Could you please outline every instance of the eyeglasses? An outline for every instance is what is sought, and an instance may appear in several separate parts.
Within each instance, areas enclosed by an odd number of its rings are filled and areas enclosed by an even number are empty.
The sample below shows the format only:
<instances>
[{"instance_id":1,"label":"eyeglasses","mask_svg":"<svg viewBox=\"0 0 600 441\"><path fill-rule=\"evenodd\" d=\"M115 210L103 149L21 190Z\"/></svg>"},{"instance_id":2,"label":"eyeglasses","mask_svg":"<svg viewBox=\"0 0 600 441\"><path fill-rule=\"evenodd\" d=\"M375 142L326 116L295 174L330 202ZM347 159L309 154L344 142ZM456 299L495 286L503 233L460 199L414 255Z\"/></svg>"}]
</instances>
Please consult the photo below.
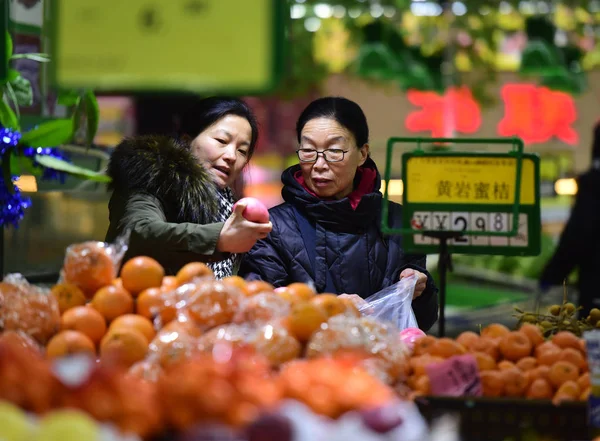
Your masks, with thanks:
<instances>
[{"instance_id":1,"label":"eyeglasses","mask_svg":"<svg viewBox=\"0 0 600 441\"><path fill-rule=\"evenodd\" d=\"M338 162L343 161L346 151L339 149L328 149L321 152L313 149L307 149L301 148L296 151L300 162L317 162L319 155L323 155L325 161L330 162Z\"/></svg>"}]
</instances>

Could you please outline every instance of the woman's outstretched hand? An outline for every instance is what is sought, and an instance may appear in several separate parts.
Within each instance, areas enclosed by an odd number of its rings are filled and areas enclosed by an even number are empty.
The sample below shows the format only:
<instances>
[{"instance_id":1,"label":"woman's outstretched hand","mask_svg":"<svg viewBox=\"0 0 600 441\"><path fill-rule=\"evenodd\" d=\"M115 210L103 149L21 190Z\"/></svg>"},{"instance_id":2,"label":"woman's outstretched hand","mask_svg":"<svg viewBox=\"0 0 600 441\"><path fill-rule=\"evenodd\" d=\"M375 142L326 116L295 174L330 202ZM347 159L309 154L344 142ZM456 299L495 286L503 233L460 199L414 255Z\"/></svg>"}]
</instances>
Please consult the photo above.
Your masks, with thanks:
<instances>
[{"instance_id":1,"label":"woman's outstretched hand","mask_svg":"<svg viewBox=\"0 0 600 441\"><path fill-rule=\"evenodd\" d=\"M242 214L247 205L242 202L238 202L232 214L225 223L219 237L217 244L218 251L233 253L243 253L247 252L253 247L257 240L265 238L272 231L272 223L259 223L251 222L244 218Z\"/></svg>"}]
</instances>

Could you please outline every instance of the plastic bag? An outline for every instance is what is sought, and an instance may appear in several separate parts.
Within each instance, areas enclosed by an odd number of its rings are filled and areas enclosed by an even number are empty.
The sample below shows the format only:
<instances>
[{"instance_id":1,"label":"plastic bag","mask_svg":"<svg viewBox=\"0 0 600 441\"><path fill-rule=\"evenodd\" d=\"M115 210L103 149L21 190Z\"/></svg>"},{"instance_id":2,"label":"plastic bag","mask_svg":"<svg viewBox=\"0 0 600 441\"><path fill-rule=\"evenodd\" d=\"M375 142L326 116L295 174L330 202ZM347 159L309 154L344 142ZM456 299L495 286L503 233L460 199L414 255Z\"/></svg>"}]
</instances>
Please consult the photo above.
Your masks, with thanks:
<instances>
[{"instance_id":1,"label":"plastic bag","mask_svg":"<svg viewBox=\"0 0 600 441\"><path fill-rule=\"evenodd\" d=\"M393 323L399 330L413 327L417 328L418 326L412 307L412 302L415 286L417 282L417 277L411 276L402 279L395 284L388 287L365 299L365 304L359 308L360 312L367 316L373 317L379 320Z\"/></svg>"},{"instance_id":2,"label":"plastic bag","mask_svg":"<svg viewBox=\"0 0 600 441\"><path fill-rule=\"evenodd\" d=\"M59 281L75 285L83 291L87 298L91 299L98 290L111 284L117 277L122 260L128 248L129 234L124 234L111 244L102 242L90 241L74 244L67 247Z\"/></svg>"},{"instance_id":3,"label":"plastic bag","mask_svg":"<svg viewBox=\"0 0 600 441\"><path fill-rule=\"evenodd\" d=\"M35 340L41 345L45 345L60 329L60 312L58 303L55 297L51 295L49 290L31 284L20 274L8 274L0 284L0 332L12 331L24 333Z\"/></svg>"}]
</instances>

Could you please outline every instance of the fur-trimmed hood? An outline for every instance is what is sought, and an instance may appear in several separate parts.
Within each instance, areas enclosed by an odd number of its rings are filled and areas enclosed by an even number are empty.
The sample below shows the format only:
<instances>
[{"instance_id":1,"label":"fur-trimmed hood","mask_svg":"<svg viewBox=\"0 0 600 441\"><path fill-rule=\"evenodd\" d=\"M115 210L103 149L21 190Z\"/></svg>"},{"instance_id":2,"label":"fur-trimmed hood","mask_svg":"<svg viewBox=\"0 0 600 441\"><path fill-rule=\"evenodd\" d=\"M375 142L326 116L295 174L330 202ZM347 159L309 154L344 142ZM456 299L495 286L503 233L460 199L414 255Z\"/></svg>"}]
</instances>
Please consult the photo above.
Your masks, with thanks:
<instances>
[{"instance_id":1,"label":"fur-trimmed hood","mask_svg":"<svg viewBox=\"0 0 600 441\"><path fill-rule=\"evenodd\" d=\"M212 219L218 210L217 190L210 174L193 156L189 145L166 136L147 135L124 139L114 150L109 161L107 173L113 180L108 188L125 195L137 192L148 193L160 199L174 214L176 222L191 222L198 223L205 219Z\"/></svg>"}]
</instances>

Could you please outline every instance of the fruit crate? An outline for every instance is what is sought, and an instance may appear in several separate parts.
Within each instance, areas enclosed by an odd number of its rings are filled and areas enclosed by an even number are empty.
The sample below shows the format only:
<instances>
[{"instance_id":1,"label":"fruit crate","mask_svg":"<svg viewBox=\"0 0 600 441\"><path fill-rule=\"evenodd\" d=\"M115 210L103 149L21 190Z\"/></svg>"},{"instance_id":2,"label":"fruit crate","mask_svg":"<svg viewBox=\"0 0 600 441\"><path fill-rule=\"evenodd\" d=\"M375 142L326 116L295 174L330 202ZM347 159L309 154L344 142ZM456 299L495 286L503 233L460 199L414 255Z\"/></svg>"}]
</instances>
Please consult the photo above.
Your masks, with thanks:
<instances>
[{"instance_id":1,"label":"fruit crate","mask_svg":"<svg viewBox=\"0 0 600 441\"><path fill-rule=\"evenodd\" d=\"M508 439L515 441L521 441L541 439L556 441L569 440L569 441L590 439L587 406L587 402L566 402L556 406L551 401L502 398L482 398L436 397L431 396L418 398L416 402L422 414L428 422L432 422L435 418L445 414L454 414L460 417L460 429L462 441L504 441Z\"/></svg>"}]
</instances>

